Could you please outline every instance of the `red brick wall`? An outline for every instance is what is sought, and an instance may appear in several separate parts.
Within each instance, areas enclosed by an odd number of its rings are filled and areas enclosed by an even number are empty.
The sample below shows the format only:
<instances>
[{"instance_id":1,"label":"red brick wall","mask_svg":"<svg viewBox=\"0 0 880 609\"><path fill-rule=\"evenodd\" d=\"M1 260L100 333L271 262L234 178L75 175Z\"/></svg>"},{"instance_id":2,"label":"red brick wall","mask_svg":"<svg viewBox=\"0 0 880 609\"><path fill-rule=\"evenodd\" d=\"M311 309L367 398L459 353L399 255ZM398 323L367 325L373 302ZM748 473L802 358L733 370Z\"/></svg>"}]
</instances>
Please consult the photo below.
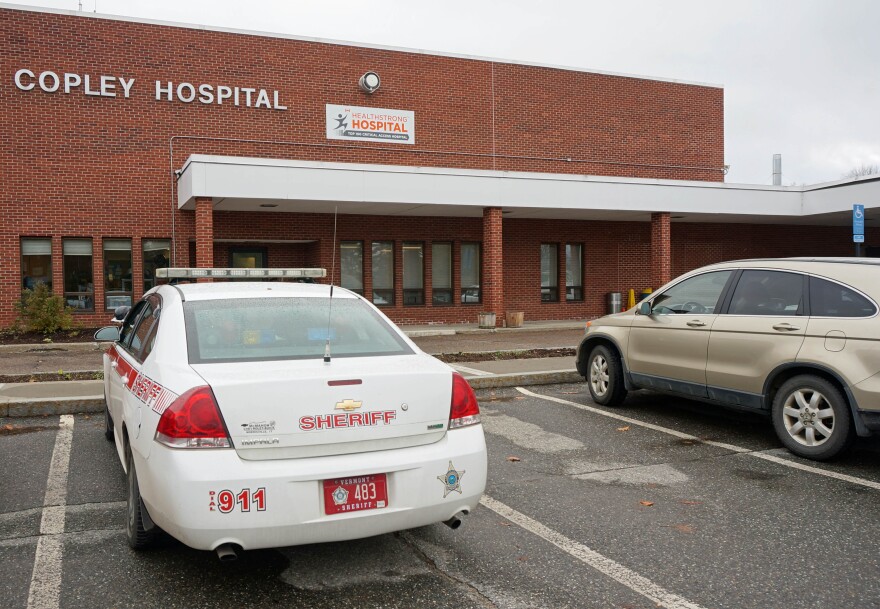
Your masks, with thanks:
<instances>
[{"instance_id":1,"label":"red brick wall","mask_svg":"<svg viewBox=\"0 0 880 609\"><path fill-rule=\"evenodd\" d=\"M103 324L102 238L132 238L136 299L141 292L142 239L175 237L175 264L192 264L188 248L195 237L194 212L176 210L170 171L194 153L290 158L312 160L722 181L723 156L723 90L716 88L490 62L36 12L0 9L0 210L0 328L9 324L20 284L20 237L52 237L55 291L62 289L61 238L93 237L96 313L78 317L86 325ZM270 260L330 266L332 218L319 215L219 214L213 218L216 239L318 239L299 248L270 245ZM415 146L333 143L325 138L324 104L353 104L415 111L417 140ZM430 240L482 240L480 218L366 218L340 220L340 239L389 239L426 241L426 259ZM276 88L287 111L155 100L155 80ZM69 94L18 90L12 76L17 69L136 78L130 99L84 96L81 87ZM600 308L590 294L582 305L529 303L517 283L532 267L530 246L516 243L505 230L504 278L507 298L530 318L573 318ZM399 321L475 321L474 307L428 307L398 307L389 312ZM560 240L580 225L579 243L622 273L630 272L618 251L605 253L606 235L596 240L585 223L557 223ZM383 87L371 97L357 89L357 78L369 68L380 72ZM287 144L255 144L187 139L182 136L283 141ZM225 265L229 244L213 246ZM635 267L630 281L648 282ZM370 256L364 256L368 290Z\"/></svg>"}]
</instances>

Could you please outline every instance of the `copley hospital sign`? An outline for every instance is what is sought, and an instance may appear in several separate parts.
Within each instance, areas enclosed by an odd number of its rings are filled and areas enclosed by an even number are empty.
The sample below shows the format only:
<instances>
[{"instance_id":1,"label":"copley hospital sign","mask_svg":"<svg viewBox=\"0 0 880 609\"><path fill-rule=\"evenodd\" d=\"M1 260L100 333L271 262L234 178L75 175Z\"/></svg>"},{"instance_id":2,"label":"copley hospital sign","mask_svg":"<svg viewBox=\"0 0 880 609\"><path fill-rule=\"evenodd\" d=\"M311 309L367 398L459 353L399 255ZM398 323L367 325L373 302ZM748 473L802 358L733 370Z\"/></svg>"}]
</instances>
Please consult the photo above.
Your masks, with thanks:
<instances>
[{"instance_id":1,"label":"copley hospital sign","mask_svg":"<svg viewBox=\"0 0 880 609\"><path fill-rule=\"evenodd\" d=\"M255 87L230 86L217 84L197 84L186 82L175 83L171 81L155 80L153 89L156 101L160 101L224 105L222 104L283 111L288 108L280 102L279 91ZM108 75L96 75L48 71L36 72L27 68L16 70L13 78L16 87L23 91L41 91L45 93L81 94L89 96L130 98L137 79Z\"/></svg>"}]
</instances>

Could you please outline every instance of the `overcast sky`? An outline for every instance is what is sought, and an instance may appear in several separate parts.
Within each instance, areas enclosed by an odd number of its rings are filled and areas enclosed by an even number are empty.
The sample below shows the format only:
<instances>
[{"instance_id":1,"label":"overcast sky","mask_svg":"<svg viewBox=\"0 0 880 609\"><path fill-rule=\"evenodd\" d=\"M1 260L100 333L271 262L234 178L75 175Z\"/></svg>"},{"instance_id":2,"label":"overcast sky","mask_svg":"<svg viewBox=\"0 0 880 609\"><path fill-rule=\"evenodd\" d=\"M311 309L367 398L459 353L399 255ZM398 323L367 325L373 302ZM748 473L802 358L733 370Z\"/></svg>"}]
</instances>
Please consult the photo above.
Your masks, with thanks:
<instances>
[{"instance_id":1,"label":"overcast sky","mask_svg":"<svg viewBox=\"0 0 880 609\"><path fill-rule=\"evenodd\" d=\"M82 0L83 10L103 13L422 49L718 84L725 88L725 158L731 167L726 182L771 184L773 153L783 155L783 185L834 181L861 164L880 164L880 4L875 0L649 0L627 1L482 0L435 2L395 0ZM79 0L34 0L18 3L76 10Z\"/></svg>"}]
</instances>

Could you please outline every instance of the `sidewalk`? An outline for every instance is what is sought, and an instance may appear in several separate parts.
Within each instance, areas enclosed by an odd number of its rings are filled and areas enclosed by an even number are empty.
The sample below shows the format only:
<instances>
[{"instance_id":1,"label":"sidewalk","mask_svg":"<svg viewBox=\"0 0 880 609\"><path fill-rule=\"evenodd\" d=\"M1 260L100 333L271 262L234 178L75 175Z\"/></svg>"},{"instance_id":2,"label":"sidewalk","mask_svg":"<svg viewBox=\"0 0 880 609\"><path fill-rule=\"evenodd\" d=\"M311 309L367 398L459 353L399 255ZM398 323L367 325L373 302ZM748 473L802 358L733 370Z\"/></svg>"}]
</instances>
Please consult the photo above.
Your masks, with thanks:
<instances>
[{"instance_id":1,"label":"sidewalk","mask_svg":"<svg viewBox=\"0 0 880 609\"><path fill-rule=\"evenodd\" d=\"M534 322L517 329L482 330L473 325L434 325L402 326L403 330L425 351L433 354L469 352L474 353L487 352L487 360L450 365L464 375L475 389L582 381L574 368L574 357L499 360L488 356L500 351L569 347L575 347L583 335L583 322ZM0 417L99 412L103 411L103 380L83 380L0 384ZM59 343L32 345L12 345L0 347L0 374L32 374L40 372L59 372L99 371L102 366L102 354L106 346L93 343Z\"/></svg>"}]
</instances>

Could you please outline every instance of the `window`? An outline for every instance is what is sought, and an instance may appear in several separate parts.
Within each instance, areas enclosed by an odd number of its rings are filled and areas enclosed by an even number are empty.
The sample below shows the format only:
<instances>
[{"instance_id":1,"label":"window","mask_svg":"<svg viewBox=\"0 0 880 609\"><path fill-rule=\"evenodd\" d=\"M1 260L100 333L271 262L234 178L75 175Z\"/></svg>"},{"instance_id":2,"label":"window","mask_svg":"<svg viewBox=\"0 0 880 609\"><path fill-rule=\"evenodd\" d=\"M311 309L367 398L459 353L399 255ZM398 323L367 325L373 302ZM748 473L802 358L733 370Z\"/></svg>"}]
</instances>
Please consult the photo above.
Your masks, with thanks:
<instances>
[{"instance_id":1,"label":"window","mask_svg":"<svg viewBox=\"0 0 880 609\"><path fill-rule=\"evenodd\" d=\"M784 316L803 315L804 276L796 273L761 270L746 270L742 274L734 291L729 309L729 315L755 315Z\"/></svg>"},{"instance_id":2,"label":"window","mask_svg":"<svg viewBox=\"0 0 880 609\"><path fill-rule=\"evenodd\" d=\"M235 268L268 268L267 261L267 250L264 248L232 248L230 251L230 267Z\"/></svg>"},{"instance_id":3,"label":"window","mask_svg":"<svg viewBox=\"0 0 880 609\"><path fill-rule=\"evenodd\" d=\"M847 286L810 276L809 280L810 306L810 315L818 317L866 317L873 316L877 311L876 306L868 299Z\"/></svg>"},{"instance_id":4,"label":"window","mask_svg":"<svg viewBox=\"0 0 880 609\"><path fill-rule=\"evenodd\" d=\"M372 269L373 291L373 303L379 306L394 304L394 251L393 242L389 241L372 242Z\"/></svg>"},{"instance_id":5,"label":"window","mask_svg":"<svg viewBox=\"0 0 880 609\"><path fill-rule=\"evenodd\" d=\"M554 302L559 300L558 287L558 246L555 244L541 244L541 298L542 302Z\"/></svg>"},{"instance_id":6,"label":"window","mask_svg":"<svg viewBox=\"0 0 880 609\"><path fill-rule=\"evenodd\" d=\"M94 310L94 293L92 253L92 241L88 239L64 239L63 244L63 261L64 297L67 305L79 311L89 311Z\"/></svg>"},{"instance_id":7,"label":"window","mask_svg":"<svg viewBox=\"0 0 880 609\"><path fill-rule=\"evenodd\" d=\"M579 301L583 300L583 244L566 244L566 301Z\"/></svg>"},{"instance_id":8,"label":"window","mask_svg":"<svg viewBox=\"0 0 880 609\"><path fill-rule=\"evenodd\" d=\"M303 298L275 298L194 300L183 303L189 359L190 363L239 362L322 358L328 336L328 321L329 299L322 297ZM329 332L332 358L379 356L413 354L404 339L373 309L358 299L334 297Z\"/></svg>"},{"instance_id":9,"label":"window","mask_svg":"<svg viewBox=\"0 0 880 609\"><path fill-rule=\"evenodd\" d=\"M462 243L460 256L461 260L461 302L465 304L476 304L481 302L481 247L480 243Z\"/></svg>"},{"instance_id":10,"label":"window","mask_svg":"<svg viewBox=\"0 0 880 609\"><path fill-rule=\"evenodd\" d=\"M150 353L152 349L159 317L159 308L155 305L159 304L151 299L145 307L136 327L131 335L129 350L140 362L144 361Z\"/></svg>"},{"instance_id":11,"label":"window","mask_svg":"<svg viewBox=\"0 0 880 609\"><path fill-rule=\"evenodd\" d=\"M718 301L725 286L733 271L726 270L701 274L682 281L656 297L652 301L652 312L658 314L690 314L694 315L705 314L714 314L718 305Z\"/></svg>"},{"instance_id":12,"label":"window","mask_svg":"<svg viewBox=\"0 0 880 609\"><path fill-rule=\"evenodd\" d=\"M127 347L131 341L131 335L135 327L140 316L147 304L147 300L142 300L129 310L122 323L120 330L119 343Z\"/></svg>"},{"instance_id":13,"label":"window","mask_svg":"<svg viewBox=\"0 0 880 609\"><path fill-rule=\"evenodd\" d=\"M448 242L436 242L432 244L432 301L433 305L449 305L453 304L452 266L452 243Z\"/></svg>"},{"instance_id":14,"label":"window","mask_svg":"<svg viewBox=\"0 0 880 609\"><path fill-rule=\"evenodd\" d=\"M130 240L122 239L104 239L103 243L104 253L104 271L105 309L112 310L120 306L131 306L133 299L132 274L132 249Z\"/></svg>"},{"instance_id":15,"label":"window","mask_svg":"<svg viewBox=\"0 0 880 609\"><path fill-rule=\"evenodd\" d=\"M143 247L143 272L144 290L145 292L153 288L156 284L155 273L156 269L169 267L170 263L170 240L144 240L142 245Z\"/></svg>"},{"instance_id":16,"label":"window","mask_svg":"<svg viewBox=\"0 0 880 609\"><path fill-rule=\"evenodd\" d=\"M364 295L363 278L363 241L342 241L340 244L340 255L341 287L348 289L360 295Z\"/></svg>"},{"instance_id":17,"label":"window","mask_svg":"<svg viewBox=\"0 0 880 609\"><path fill-rule=\"evenodd\" d=\"M51 239L32 239L26 238L21 240L21 252L22 288L31 290L40 284L45 284L51 292L52 288L52 276Z\"/></svg>"},{"instance_id":18,"label":"window","mask_svg":"<svg viewBox=\"0 0 880 609\"><path fill-rule=\"evenodd\" d=\"M403 305L423 305L425 301L424 298L424 244L415 242L403 242Z\"/></svg>"}]
</instances>

